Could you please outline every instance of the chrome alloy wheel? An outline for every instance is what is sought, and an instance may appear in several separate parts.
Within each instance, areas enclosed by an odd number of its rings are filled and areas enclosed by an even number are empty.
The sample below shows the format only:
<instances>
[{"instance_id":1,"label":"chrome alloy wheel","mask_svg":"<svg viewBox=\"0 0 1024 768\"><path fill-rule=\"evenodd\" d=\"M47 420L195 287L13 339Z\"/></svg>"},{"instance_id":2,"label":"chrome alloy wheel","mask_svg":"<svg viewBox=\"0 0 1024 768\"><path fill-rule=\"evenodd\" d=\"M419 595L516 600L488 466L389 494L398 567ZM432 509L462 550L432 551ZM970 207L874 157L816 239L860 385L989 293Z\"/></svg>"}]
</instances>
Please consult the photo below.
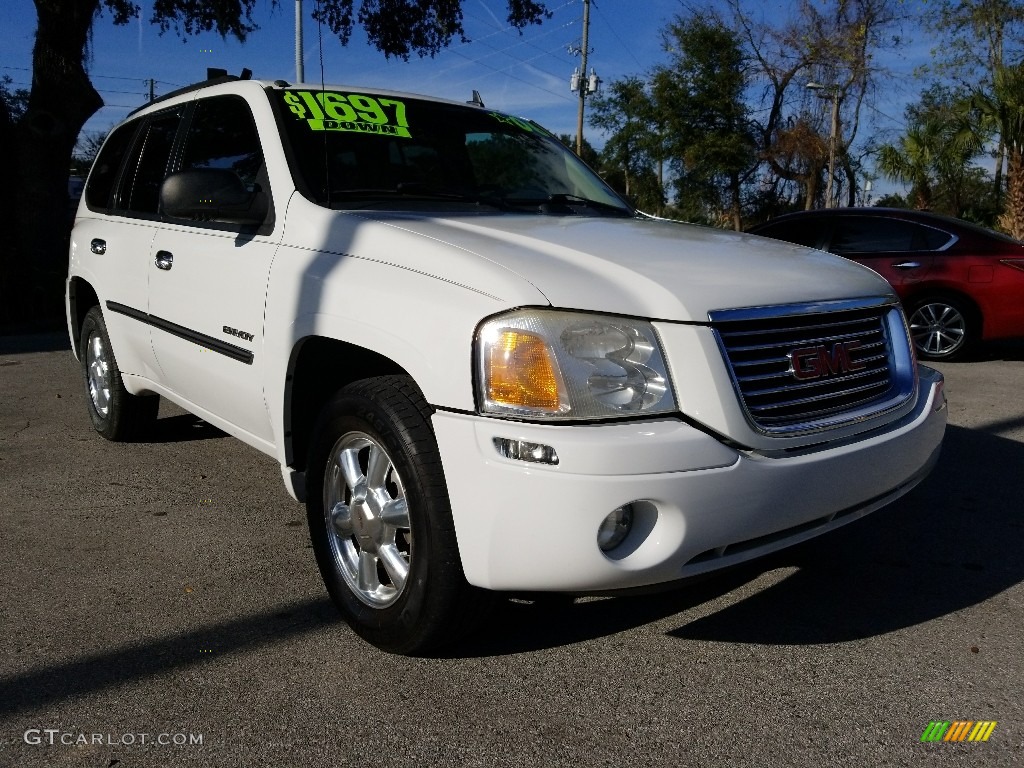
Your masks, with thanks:
<instances>
[{"instance_id":1,"label":"chrome alloy wheel","mask_svg":"<svg viewBox=\"0 0 1024 768\"><path fill-rule=\"evenodd\" d=\"M948 357L957 352L965 343L968 329L965 317L957 307L943 301L933 301L917 307L909 319L910 329L915 345L919 351L934 358Z\"/></svg>"},{"instance_id":2,"label":"chrome alloy wheel","mask_svg":"<svg viewBox=\"0 0 1024 768\"><path fill-rule=\"evenodd\" d=\"M325 474L323 493L329 547L348 587L359 600L374 608L385 608L393 604L402 594L408 578L412 553L411 523L403 483L389 455L381 444L365 433L349 432L341 437L332 448Z\"/></svg>"},{"instance_id":3,"label":"chrome alloy wheel","mask_svg":"<svg viewBox=\"0 0 1024 768\"><path fill-rule=\"evenodd\" d=\"M106 418L110 412L111 394L111 375L109 354L101 334L93 332L89 337L86 349L86 367L88 390L93 407L100 417Z\"/></svg>"}]
</instances>

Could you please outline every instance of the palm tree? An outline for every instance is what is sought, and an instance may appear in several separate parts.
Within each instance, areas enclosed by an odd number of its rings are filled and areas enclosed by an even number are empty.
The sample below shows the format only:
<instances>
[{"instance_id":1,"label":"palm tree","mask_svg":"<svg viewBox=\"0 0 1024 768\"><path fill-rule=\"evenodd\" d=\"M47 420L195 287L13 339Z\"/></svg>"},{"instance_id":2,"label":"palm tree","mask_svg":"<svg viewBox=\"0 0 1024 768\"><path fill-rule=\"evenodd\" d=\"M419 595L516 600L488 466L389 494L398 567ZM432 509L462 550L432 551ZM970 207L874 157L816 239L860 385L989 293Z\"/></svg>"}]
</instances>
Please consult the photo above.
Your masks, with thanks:
<instances>
[{"instance_id":1,"label":"palm tree","mask_svg":"<svg viewBox=\"0 0 1024 768\"><path fill-rule=\"evenodd\" d=\"M971 119L972 101L963 95L938 87L934 87L922 93L921 102L908 107L905 113L909 129L896 145L888 144L879 148L876 159L877 170L892 180L910 185L915 208L922 210L937 210L960 217L971 204L969 190L978 173L972 171L974 161L991 137L991 132L983 128L978 118Z\"/></svg>"},{"instance_id":2,"label":"palm tree","mask_svg":"<svg viewBox=\"0 0 1024 768\"><path fill-rule=\"evenodd\" d=\"M999 224L1014 238L1024 241L1024 63L1015 67L1001 67L996 71L990 94L981 94L976 102L979 113L995 127L1007 151L1007 195Z\"/></svg>"},{"instance_id":3,"label":"palm tree","mask_svg":"<svg viewBox=\"0 0 1024 768\"><path fill-rule=\"evenodd\" d=\"M927 121L919 125L911 127L899 141L898 146L887 144L879 148L877 158L877 171L894 181L910 185L914 201L914 207L918 210L930 210L932 202L934 186L937 184L936 159L942 151L941 137L942 127L933 121Z\"/></svg>"},{"instance_id":4,"label":"palm tree","mask_svg":"<svg viewBox=\"0 0 1024 768\"><path fill-rule=\"evenodd\" d=\"M999 221L1001 227L1014 238L1024 239L1024 64L999 67L994 74L991 91L976 91L970 103L976 119L976 126L972 136L976 145L981 146L991 133L997 134L1007 154L1007 190L1002 215Z\"/></svg>"}]
</instances>

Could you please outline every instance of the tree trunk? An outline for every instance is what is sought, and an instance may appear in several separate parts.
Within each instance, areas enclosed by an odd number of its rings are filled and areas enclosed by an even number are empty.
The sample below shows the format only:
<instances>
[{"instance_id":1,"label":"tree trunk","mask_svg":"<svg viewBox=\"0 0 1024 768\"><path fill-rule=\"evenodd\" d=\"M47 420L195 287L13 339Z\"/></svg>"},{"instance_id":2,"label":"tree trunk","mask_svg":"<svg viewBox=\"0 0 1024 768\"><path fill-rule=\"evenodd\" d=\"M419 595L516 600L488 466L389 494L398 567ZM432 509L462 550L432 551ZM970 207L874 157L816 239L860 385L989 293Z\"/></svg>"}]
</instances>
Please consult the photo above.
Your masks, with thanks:
<instances>
[{"instance_id":1,"label":"tree trunk","mask_svg":"<svg viewBox=\"0 0 1024 768\"><path fill-rule=\"evenodd\" d=\"M1019 240L1024 240L1024 155L1020 146L1010 146L1008 151L1007 174L1007 189L1005 197L1004 213L1000 219L1000 224L1009 235Z\"/></svg>"},{"instance_id":2,"label":"tree trunk","mask_svg":"<svg viewBox=\"0 0 1024 768\"><path fill-rule=\"evenodd\" d=\"M737 232L742 232L742 209L741 186L740 178L738 173L732 173L730 179L730 211L733 229Z\"/></svg>"},{"instance_id":3,"label":"tree trunk","mask_svg":"<svg viewBox=\"0 0 1024 768\"><path fill-rule=\"evenodd\" d=\"M33 81L26 114L13 128L9 154L14 166L14 252L8 254L0 287L0 306L4 307L8 322L27 328L58 324L63 314L63 282L67 269L67 251L71 220L68 193L69 168L76 140L85 122L102 106L102 100L90 82L83 66L85 48L99 0L35 0L39 23L33 53Z\"/></svg>"},{"instance_id":4,"label":"tree trunk","mask_svg":"<svg viewBox=\"0 0 1024 768\"><path fill-rule=\"evenodd\" d=\"M819 174L821 169L816 166L803 180L805 191L805 199L804 210L811 210L815 207L819 186Z\"/></svg>"}]
</instances>

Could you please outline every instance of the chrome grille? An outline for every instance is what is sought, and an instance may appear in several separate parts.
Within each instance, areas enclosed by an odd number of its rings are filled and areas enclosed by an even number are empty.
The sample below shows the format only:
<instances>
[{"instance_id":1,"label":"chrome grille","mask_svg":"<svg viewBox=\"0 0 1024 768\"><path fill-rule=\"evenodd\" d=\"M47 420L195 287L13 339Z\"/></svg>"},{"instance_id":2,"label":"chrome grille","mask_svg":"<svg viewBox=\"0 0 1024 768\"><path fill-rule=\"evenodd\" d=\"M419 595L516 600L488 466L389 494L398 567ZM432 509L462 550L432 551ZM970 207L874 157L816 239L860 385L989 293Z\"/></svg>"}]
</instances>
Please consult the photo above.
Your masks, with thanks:
<instances>
[{"instance_id":1,"label":"chrome grille","mask_svg":"<svg viewBox=\"0 0 1024 768\"><path fill-rule=\"evenodd\" d=\"M865 302L829 302L817 304L718 311L711 313L711 321L749 420L764 433L823 430L870 417L898 406L914 393L914 371L902 315L890 300Z\"/></svg>"}]
</instances>

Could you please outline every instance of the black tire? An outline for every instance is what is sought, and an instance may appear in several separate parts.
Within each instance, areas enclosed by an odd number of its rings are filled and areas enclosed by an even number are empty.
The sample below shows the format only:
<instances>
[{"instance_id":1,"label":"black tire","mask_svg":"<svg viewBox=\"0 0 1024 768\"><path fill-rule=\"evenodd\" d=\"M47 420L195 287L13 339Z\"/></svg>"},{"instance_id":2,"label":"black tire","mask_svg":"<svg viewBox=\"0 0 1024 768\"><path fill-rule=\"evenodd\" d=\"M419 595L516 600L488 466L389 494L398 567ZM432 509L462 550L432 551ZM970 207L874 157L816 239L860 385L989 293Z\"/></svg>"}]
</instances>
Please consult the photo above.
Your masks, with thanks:
<instances>
[{"instance_id":1,"label":"black tire","mask_svg":"<svg viewBox=\"0 0 1024 768\"><path fill-rule=\"evenodd\" d=\"M935 296L915 301L908 314L911 336L919 359L938 361L962 360L972 352L980 333L980 322L973 307L959 298L944 296Z\"/></svg>"},{"instance_id":2,"label":"black tire","mask_svg":"<svg viewBox=\"0 0 1024 768\"><path fill-rule=\"evenodd\" d=\"M146 434L156 420L159 407L159 397L154 395L140 396L133 395L125 389L100 307L95 305L87 313L81 328L79 354L88 411L96 432L111 441L128 441L138 439Z\"/></svg>"},{"instance_id":3,"label":"black tire","mask_svg":"<svg viewBox=\"0 0 1024 768\"><path fill-rule=\"evenodd\" d=\"M329 594L345 619L360 636L382 650L407 655L424 654L458 638L467 632L485 595L465 582L440 456L430 422L430 409L412 378L401 376L385 376L359 381L340 390L321 412L312 438L307 469L307 513L316 560Z\"/></svg>"}]
</instances>

